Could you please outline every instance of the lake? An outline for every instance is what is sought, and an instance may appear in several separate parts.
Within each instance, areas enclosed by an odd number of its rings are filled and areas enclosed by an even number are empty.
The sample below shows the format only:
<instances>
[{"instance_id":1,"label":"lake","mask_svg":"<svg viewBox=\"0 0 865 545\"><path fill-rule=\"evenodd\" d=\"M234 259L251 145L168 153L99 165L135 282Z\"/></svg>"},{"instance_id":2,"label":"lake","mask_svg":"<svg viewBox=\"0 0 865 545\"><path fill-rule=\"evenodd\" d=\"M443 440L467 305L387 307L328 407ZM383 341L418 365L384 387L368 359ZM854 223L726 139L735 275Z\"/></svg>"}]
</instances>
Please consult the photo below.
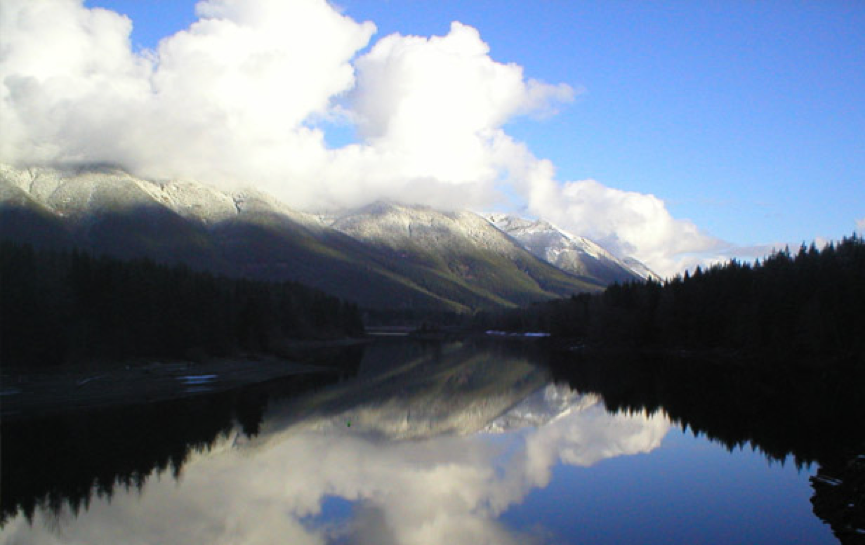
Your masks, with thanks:
<instances>
[{"instance_id":1,"label":"lake","mask_svg":"<svg viewBox=\"0 0 865 545\"><path fill-rule=\"evenodd\" d=\"M692 380L706 380L703 373L677 372L669 365L627 374L633 363L600 364L565 355L552 358L532 344L414 342L403 338L375 341L345 367L351 371L316 380L288 378L236 391L152 405L98 411L3 425L3 521L0 544L181 544L290 543L294 544L675 543L839 543L831 523L850 544L862 536L862 506L847 498L853 481L862 483L861 435L840 446L835 439L851 435L788 413L791 423L777 423L773 411L727 393L695 391ZM770 394L765 403L784 405Z\"/></svg>"}]
</instances>

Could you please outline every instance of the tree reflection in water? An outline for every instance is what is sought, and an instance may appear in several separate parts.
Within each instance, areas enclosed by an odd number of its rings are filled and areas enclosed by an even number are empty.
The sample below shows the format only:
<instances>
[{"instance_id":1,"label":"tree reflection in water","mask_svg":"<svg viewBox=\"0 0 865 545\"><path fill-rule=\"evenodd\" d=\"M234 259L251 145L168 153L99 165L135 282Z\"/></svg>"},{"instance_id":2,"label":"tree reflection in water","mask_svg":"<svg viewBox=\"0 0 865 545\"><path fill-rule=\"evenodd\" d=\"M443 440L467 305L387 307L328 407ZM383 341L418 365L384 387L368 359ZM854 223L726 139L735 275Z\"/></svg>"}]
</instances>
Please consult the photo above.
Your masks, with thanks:
<instances>
[{"instance_id":1,"label":"tree reflection in water","mask_svg":"<svg viewBox=\"0 0 865 545\"><path fill-rule=\"evenodd\" d=\"M625 354L584 355L558 352L550 360L554 376L580 392L592 392L601 395L607 408L612 412L662 409L675 423L722 444L730 451L750 443L770 460L784 462L790 455L798 467L815 462L821 464L817 475L811 478L814 494L811 501L816 515L831 526L836 536L844 543L865 543L865 425L865 369L862 365L837 368L789 366L780 361L754 368L679 358Z\"/></svg>"},{"instance_id":2,"label":"tree reflection in water","mask_svg":"<svg viewBox=\"0 0 865 545\"><path fill-rule=\"evenodd\" d=\"M217 444L232 440L236 433L253 435L257 432L270 398L295 394L320 387L336 379L332 374L308 374L234 391L142 406L117 408L3 423L0 498L3 524L19 510L29 521L38 507L57 514L65 507L75 514L88 507L94 496L110 500L116 487L142 489L148 479L168 472L177 480L190 456L209 451Z\"/></svg>"}]
</instances>

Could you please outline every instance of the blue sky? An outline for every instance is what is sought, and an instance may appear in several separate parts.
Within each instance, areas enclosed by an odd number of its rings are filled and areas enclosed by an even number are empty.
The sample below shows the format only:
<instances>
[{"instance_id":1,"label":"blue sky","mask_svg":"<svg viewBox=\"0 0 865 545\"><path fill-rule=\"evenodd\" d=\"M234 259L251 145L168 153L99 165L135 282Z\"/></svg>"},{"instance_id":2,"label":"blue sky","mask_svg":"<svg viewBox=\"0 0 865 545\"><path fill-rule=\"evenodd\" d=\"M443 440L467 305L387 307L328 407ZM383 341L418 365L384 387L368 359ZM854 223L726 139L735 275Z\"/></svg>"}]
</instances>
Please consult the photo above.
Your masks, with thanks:
<instances>
[{"instance_id":1,"label":"blue sky","mask_svg":"<svg viewBox=\"0 0 865 545\"><path fill-rule=\"evenodd\" d=\"M8 133L0 148L0 160L18 163L71 160L116 162L149 177L191 177L215 183L251 181L298 208L357 205L370 198L391 198L444 206L464 205L477 210L511 208L597 240L619 255L633 255L666 274L716 258L763 256L770 245L840 238L865 225L865 4L860 1L719 1L715 2L559 1L345 0L327 5L321 0L206 0L197 7L194 0L7 0L3 33L2 114ZM90 11L99 6L117 13Z\"/></svg>"},{"instance_id":2,"label":"blue sky","mask_svg":"<svg viewBox=\"0 0 865 545\"><path fill-rule=\"evenodd\" d=\"M580 91L575 101L548 119L519 118L509 123L508 132L526 143L536 155L553 161L559 179L574 180L593 178L608 186L656 195L665 201L673 216L687 218L717 237L744 245L812 240L816 237L838 238L853 231L855 220L865 215L865 3L853 1L799 2L675 2L455 1L343 0L335 4L356 21L372 20L379 30L373 40L392 33L427 36L445 34L454 19L477 28L495 61L521 64L528 76L552 83L566 82ZM154 47L160 38L182 29L195 20L194 1L93 1L87 5L107 7L129 15L134 21L133 43L141 47Z\"/></svg>"},{"instance_id":3,"label":"blue sky","mask_svg":"<svg viewBox=\"0 0 865 545\"><path fill-rule=\"evenodd\" d=\"M743 244L805 240L846 235L854 229L853 218L865 217L865 2L717 2L547 1L525 2L385 2L345 0L348 14L374 19L382 33L442 33L451 18L476 26L490 46L493 59L521 64L531 76L551 82L566 82L586 92L554 118L542 123L520 122L510 132L529 143L536 155L552 159L562 179L594 178L613 187L655 194L664 199L675 216L689 218L717 236Z\"/></svg>"}]
</instances>

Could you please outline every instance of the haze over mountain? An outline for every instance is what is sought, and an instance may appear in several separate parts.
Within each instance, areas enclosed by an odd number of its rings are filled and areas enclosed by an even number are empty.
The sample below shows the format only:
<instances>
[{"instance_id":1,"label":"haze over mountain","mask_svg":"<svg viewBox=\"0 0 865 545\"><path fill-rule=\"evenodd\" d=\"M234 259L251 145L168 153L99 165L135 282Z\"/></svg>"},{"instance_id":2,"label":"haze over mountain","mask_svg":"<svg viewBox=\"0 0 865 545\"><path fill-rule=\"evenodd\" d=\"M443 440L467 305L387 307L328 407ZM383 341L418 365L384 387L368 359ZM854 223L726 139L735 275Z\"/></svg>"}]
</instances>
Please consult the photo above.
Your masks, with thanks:
<instances>
[{"instance_id":1,"label":"haze over mountain","mask_svg":"<svg viewBox=\"0 0 865 545\"><path fill-rule=\"evenodd\" d=\"M533 255L518 241L471 211L445 212L426 207L381 202L328 217L297 212L267 194L251 189L226 192L189 180L157 182L138 178L116 167L104 166L20 169L0 165L0 230L2 237L49 247L78 247L123 258L150 257L165 263L185 263L197 269L261 279L298 281L373 308L446 310L457 311L519 305L585 291L598 291L611 282L639 276L609 259L601 248L584 257L587 266L567 272Z\"/></svg>"}]
</instances>

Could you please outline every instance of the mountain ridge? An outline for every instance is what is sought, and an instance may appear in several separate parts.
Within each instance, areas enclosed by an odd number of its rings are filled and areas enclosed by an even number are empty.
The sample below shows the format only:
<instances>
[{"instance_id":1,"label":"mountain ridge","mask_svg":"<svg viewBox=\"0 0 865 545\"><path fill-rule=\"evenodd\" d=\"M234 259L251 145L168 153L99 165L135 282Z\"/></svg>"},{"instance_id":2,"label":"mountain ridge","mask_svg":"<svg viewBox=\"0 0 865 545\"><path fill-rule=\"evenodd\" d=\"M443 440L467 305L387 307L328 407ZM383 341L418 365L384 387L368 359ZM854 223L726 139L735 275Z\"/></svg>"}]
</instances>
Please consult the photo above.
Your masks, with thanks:
<instances>
[{"instance_id":1,"label":"mountain ridge","mask_svg":"<svg viewBox=\"0 0 865 545\"><path fill-rule=\"evenodd\" d=\"M240 275L258 279L298 281L355 302L366 308L467 312L487 308L513 307L585 291L598 291L615 279L567 272L537 257L520 242L479 215L466 211L442 212L429 207L380 201L361 208L327 216L296 211L270 195L251 188L228 192L198 182L181 180L154 181L139 178L114 165L16 168L0 164L0 236L41 246L78 247L123 258L148 257L162 262L179 263L221 274Z\"/></svg>"},{"instance_id":2,"label":"mountain ridge","mask_svg":"<svg viewBox=\"0 0 865 545\"><path fill-rule=\"evenodd\" d=\"M508 214L494 214L485 215L486 219L502 231L516 239L532 254L568 272L575 274L602 277L618 282L659 278L654 272L633 257L620 259L590 239L570 233L542 219L532 220Z\"/></svg>"},{"instance_id":3,"label":"mountain ridge","mask_svg":"<svg viewBox=\"0 0 865 545\"><path fill-rule=\"evenodd\" d=\"M552 298L578 291L597 291L602 285L597 281L569 275L537 259L481 217L469 211L441 212L430 207L384 202L377 202L339 215L331 224L335 229L392 255L396 266L404 268L409 277L419 270L427 271L442 281L450 281L448 286L440 285L438 289L445 289L458 300L478 299L499 304L510 300L522 306L540 298Z\"/></svg>"}]
</instances>

